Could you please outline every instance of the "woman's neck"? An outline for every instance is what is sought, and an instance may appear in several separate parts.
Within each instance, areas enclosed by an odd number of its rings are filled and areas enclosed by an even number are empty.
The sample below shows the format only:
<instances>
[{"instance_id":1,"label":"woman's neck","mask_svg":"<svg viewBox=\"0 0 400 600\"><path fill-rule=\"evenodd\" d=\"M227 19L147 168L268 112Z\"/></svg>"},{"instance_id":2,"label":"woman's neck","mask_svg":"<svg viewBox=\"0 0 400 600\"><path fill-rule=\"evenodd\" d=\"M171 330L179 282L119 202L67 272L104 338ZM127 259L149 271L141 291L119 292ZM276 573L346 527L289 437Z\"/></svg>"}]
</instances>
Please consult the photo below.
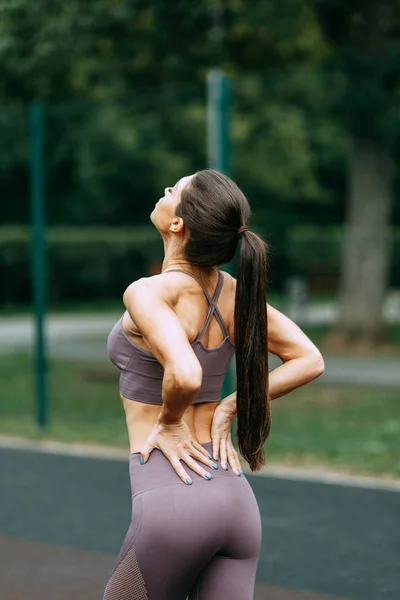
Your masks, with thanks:
<instances>
[{"instance_id":1,"label":"woman's neck","mask_svg":"<svg viewBox=\"0 0 400 600\"><path fill-rule=\"evenodd\" d=\"M213 278L218 269L217 267L213 268L206 272L205 270L194 266L184 257L174 256L176 257L165 257L162 264L162 268L161 272L169 271L175 269L184 271L189 272L194 275L199 279L205 281Z\"/></svg>"},{"instance_id":2,"label":"woman's neck","mask_svg":"<svg viewBox=\"0 0 400 600\"><path fill-rule=\"evenodd\" d=\"M178 268L186 270L191 270L191 266L190 264L183 254L182 249L182 245L177 243L174 239L164 239L164 259L162 265L162 272L168 269Z\"/></svg>"},{"instance_id":3,"label":"woman's neck","mask_svg":"<svg viewBox=\"0 0 400 600\"><path fill-rule=\"evenodd\" d=\"M203 269L193 266L187 259L182 252L182 246L174 243L170 241L164 240L164 260L163 260L161 272L174 269L184 270L189 272L201 279L207 279L211 276L213 276L218 269L216 267L207 272Z\"/></svg>"}]
</instances>

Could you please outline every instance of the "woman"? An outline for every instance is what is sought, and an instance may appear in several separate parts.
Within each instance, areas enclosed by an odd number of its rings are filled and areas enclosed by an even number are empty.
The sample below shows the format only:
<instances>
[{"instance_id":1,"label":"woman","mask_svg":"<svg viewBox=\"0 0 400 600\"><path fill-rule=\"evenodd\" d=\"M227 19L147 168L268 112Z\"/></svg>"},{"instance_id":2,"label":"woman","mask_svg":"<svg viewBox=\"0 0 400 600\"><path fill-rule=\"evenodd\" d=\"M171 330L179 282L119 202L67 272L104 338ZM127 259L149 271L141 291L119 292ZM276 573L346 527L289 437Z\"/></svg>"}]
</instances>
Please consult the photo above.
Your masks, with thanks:
<instances>
[{"instance_id":1,"label":"woman","mask_svg":"<svg viewBox=\"0 0 400 600\"><path fill-rule=\"evenodd\" d=\"M253 492L242 472L230 435L232 419L237 414L237 438L240 451L254 471L263 465L263 446L270 428L269 402L314 379L324 371L321 353L293 322L266 304L266 245L247 227L250 211L246 198L233 181L211 169L183 178L158 201L150 218L163 238L165 255L161 274L134 282L124 293L126 312L110 333L108 346L110 357L120 370L120 392L125 410L130 443L130 470L132 493L132 521L103 600L252 600L261 539L260 516ZM236 354L237 392L218 403L223 380L234 352ZM237 280L217 268L232 260L238 247ZM268 351L279 356L284 363L268 376Z\"/></svg>"}]
</instances>

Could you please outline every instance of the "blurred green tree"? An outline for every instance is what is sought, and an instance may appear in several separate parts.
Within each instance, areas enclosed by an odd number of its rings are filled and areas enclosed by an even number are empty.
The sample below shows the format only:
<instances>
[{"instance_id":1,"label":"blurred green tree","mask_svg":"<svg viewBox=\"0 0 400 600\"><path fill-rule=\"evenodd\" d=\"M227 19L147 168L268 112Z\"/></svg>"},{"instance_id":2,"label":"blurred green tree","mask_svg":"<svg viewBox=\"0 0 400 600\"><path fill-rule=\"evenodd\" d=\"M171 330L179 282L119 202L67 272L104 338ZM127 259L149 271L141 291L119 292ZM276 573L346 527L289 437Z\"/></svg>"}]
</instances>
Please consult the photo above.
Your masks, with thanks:
<instances>
[{"instance_id":1,"label":"blurred green tree","mask_svg":"<svg viewBox=\"0 0 400 600\"><path fill-rule=\"evenodd\" d=\"M257 215L257 225L269 238L273 247L272 283L279 288L293 268L288 252L288 237L292 229L305 223L318 227L342 223L346 204L346 158L350 141L353 149L348 173L351 209L344 257L340 335L376 339L383 327L378 313L386 286L386 241L391 181L390 156L397 153L397 0L372 1L303 0L199 0L194 6L183 0L154 0L148 4L133 0L67 0L59 4L49 0L0 0L0 94L7 108L0 116L0 141L2 192L7 199L2 219L10 224L28 222L27 134L22 115L28 101L37 96L47 103L48 222L55 224L139 224L148 220L148 215L162 188L186 173L205 166L205 81L208 68L219 64L232 76L233 175L248 195ZM372 178L378 164L386 176Z\"/></svg>"},{"instance_id":2,"label":"blurred green tree","mask_svg":"<svg viewBox=\"0 0 400 600\"><path fill-rule=\"evenodd\" d=\"M305 209L317 202L325 204L334 197L321 182L318 170L327 156L340 155L343 146L338 128L326 121L322 86L314 68L327 52L312 12L298 0L292 0L286 5L275 0L269 3L232 0L222 3L215 0L202 0L190 9L186 2L157 0L146 6L139 2L99 0L86 2L84 11L81 2L69 0L57 6L47 0L40 0L33 5L26 0L4 0L2 42L0 49L0 86L9 103L19 105L37 96L48 103L48 222L53 223L121 223L132 220L144 222L162 188L182 175L205 165L205 79L208 67L219 64L233 76L233 173L255 207L259 227L269 236L277 259L273 284L280 285L285 276L286 232L291 225L304 219ZM25 203L24 220L28 219L27 195L9 170L8 185L17 201L8 210L9 222L21 222L21 206ZM287 211L287 202L295 202L291 211Z\"/></svg>"},{"instance_id":3,"label":"blurred green tree","mask_svg":"<svg viewBox=\"0 0 400 600\"><path fill-rule=\"evenodd\" d=\"M339 89L334 106L335 113L349 133L348 179L346 233L342 256L339 323L331 338L331 344L339 349L343 347L373 346L385 341L382 308L388 281L389 229L393 197L394 159L398 153L400 122L398 107L400 88L400 4L397 0L346 1L341 0L313 0L313 5L330 49L330 55L327 61L327 74Z\"/></svg>"}]
</instances>

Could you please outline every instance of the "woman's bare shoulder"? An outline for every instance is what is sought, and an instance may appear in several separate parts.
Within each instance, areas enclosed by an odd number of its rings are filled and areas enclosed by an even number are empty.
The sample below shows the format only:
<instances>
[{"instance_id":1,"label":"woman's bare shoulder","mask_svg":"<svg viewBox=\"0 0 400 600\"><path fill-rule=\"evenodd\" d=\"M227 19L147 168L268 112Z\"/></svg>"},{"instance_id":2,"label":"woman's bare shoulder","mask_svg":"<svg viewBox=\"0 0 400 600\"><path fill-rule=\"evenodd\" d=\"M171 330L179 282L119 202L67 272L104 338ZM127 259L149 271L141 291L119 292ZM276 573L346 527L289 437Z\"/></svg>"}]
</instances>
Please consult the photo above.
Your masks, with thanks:
<instances>
[{"instance_id":1,"label":"woman's bare shoulder","mask_svg":"<svg viewBox=\"0 0 400 600\"><path fill-rule=\"evenodd\" d=\"M230 284L232 287L232 289L236 290L236 279L232 274L227 271L220 269L222 270L220 270L223 275L224 279L224 281L226 284Z\"/></svg>"},{"instance_id":2,"label":"woman's bare shoulder","mask_svg":"<svg viewBox=\"0 0 400 600\"><path fill-rule=\"evenodd\" d=\"M139 295L142 297L156 297L169 303L173 303L178 300L179 294L188 279L184 274L177 272L168 272L141 278L131 283L126 289L124 293L124 299L137 297Z\"/></svg>"}]
</instances>

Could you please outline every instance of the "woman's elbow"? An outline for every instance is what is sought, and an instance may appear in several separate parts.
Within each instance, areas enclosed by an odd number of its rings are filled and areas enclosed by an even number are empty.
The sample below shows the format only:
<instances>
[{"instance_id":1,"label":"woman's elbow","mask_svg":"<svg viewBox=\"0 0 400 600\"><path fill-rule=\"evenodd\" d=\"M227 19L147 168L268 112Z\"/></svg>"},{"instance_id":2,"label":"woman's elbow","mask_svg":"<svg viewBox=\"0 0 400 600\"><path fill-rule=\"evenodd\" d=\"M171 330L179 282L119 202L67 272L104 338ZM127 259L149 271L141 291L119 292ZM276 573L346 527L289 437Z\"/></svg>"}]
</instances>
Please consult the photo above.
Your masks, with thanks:
<instances>
[{"instance_id":1,"label":"woman's elbow","mask_svg":"<svg viewBox=\"0 0 400 600\"><path fill-rule=\"evenodd\" d=\"M321 375L322 375L325 369L325 365L324 360L322 355L318 349L317 349L309 355L309 363L310 375L312 375L312 379L315 379Z\"/></svg>"},{"instance_id":2,"label":"woman's elbow","mask_svg":"<svg viewBox=\"0 0 400 600\"><path fill-rule=\"evenodd\" d=\"M201 387L203 374L201 366L199 362L198 364L188 365L185 367L175 371L173 377L174 383L174 387L178 390L188 393L195 393L199 391Z\"/></svg>"}]
</instances>

